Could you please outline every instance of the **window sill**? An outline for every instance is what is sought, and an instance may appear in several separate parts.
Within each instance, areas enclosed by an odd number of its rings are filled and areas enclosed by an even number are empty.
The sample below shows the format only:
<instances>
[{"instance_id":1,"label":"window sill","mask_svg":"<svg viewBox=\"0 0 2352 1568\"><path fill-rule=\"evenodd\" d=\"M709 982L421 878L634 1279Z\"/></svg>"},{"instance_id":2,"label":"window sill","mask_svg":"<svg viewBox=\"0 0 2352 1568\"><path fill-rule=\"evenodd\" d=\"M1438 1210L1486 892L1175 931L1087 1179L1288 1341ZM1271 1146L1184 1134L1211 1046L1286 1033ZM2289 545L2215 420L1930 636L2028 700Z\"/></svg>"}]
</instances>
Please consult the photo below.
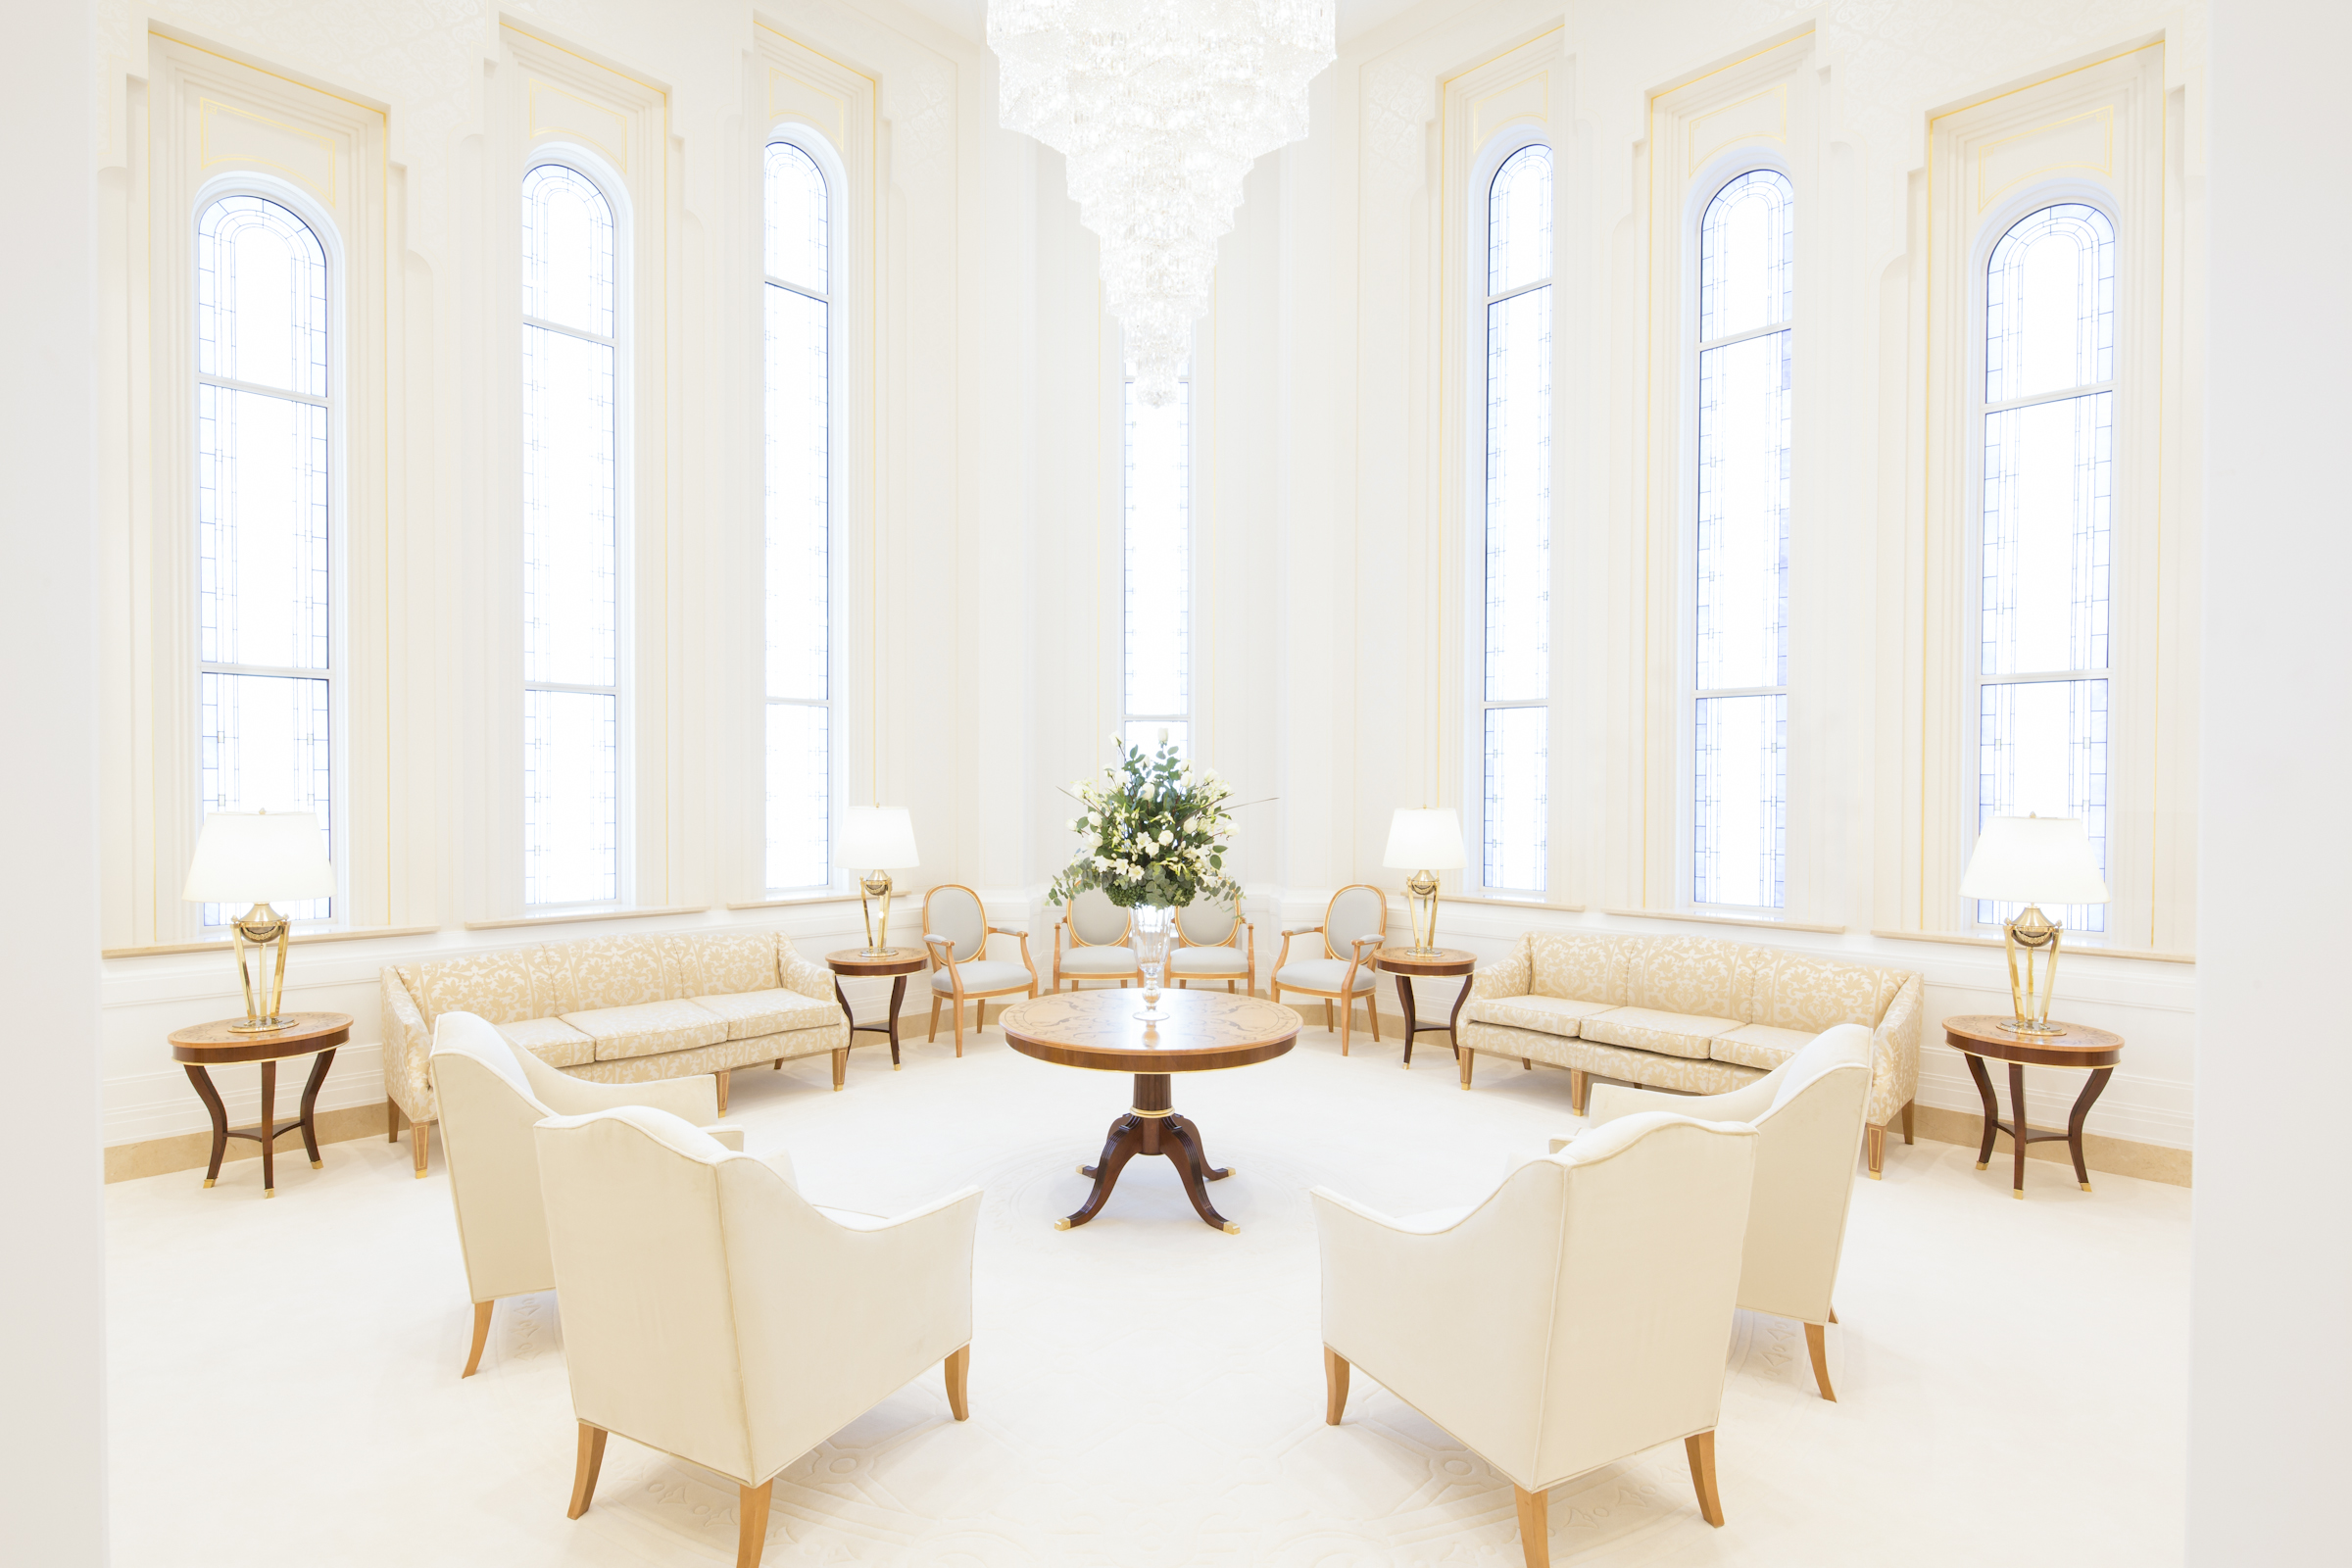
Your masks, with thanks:
<instances>
[{"instance_id":1,"label":"window sill","mask_svg":"<svg viewBox=\"0 0 2352 1568\"><path fill-rule=\"evenodd\" d=\"M2126 959L2193 965L2198 961L2194 954L2110 947L2070 938L2063 941L2061 952L2064 956L2090 955ZM1940 943L2003 951L2006 945L2002 938L1953 933L1935 933L1873 928L1870 935L1884 939Z\"/></svg>"},{"instance_id":2,"label":"window sill","mask_svg":"<svg viewBox=\"0 0 2352 1568\"><path fill-rule=\"evenodd\" d=\"M407 927L360 928L294 933L291 946L306 946L318 943L409 937L433 934L442 929L438 924ZM191 943L172 944L101 950L101 959L111 959L213 952L234 952L233 938L225 936Z\"/></svg>"},{"instance_id":3,"label":"window sill","mask_svg":"<svg viewBox=\"0 0 2352 1568\"><path fill-rule=\"evenodd\" d=\"M1848 928L1841 924L1817 924L1761 916L1737 916L1689 911L1672 911L1627 908L1606 908L1603 912L1612 916L1670 921L1691 922L1830 935L1843 935Z\"/></svg>"},{"instance_id":4,"label":"window sill","mask_svg":"<svg viewBox=\"0 0 2352 1568\"><path fill-rule=\"evenodd\" d=\"M560 924L624 920L707 912L710 905L684 906L635 907L616 907L574 912L464 922L463 929L472 931L528 927Z\"/></svg>"},{"instance_id":5,"label":"window sill","mask_svg":"<svg viewBox=\"0 0 2352 1568\"><path fill-rule=\"evenodd\" d=\"M1576 913L1586 912L1588 907L1584 905L1516 898L1490 894L1484 895L1443 892L1439 896L1440 904L1461 904L1490 907L1535 909Z\"/></svg>"},{"instance_id":6,"label":"window sill","mask_svg":"<svg viewBox=\"0 0 2352 1568\"><path fill-rule=\"evenodd\" d=\"M795 895L762 900L727 903L724 906L728 911L734 911L852 903L859 902L862 896L858 894L822 893ZM893 887L894 898L906 896L910 890Z\"/></svg>"}]
</instances>

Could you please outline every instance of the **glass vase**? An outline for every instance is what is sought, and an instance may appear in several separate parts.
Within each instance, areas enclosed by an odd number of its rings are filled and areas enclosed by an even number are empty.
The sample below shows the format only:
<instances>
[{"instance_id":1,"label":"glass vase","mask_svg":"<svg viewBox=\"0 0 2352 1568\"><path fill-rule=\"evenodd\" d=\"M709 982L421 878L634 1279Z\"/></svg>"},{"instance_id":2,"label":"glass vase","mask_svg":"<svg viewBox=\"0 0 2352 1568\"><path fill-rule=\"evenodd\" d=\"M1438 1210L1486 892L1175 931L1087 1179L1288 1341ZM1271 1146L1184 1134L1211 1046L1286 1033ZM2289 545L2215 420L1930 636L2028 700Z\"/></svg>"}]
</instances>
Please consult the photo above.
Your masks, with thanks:
<instances>
[{"instance_id":1,"label":"glass vase","mask_svg":"<svg viewBox=\"0 0 2352 1568\"><path fill-rule=\"evenodd\" d=\"M1132 942L1142 973L1142 998L1145 1008L1134 1016L1149 1023L1164 1022L1170 1015L1160 1007L1166 953L1174 925L1174 909L1165 906L1138 906L1131 909Z\"/></svg>"}]
</instances>

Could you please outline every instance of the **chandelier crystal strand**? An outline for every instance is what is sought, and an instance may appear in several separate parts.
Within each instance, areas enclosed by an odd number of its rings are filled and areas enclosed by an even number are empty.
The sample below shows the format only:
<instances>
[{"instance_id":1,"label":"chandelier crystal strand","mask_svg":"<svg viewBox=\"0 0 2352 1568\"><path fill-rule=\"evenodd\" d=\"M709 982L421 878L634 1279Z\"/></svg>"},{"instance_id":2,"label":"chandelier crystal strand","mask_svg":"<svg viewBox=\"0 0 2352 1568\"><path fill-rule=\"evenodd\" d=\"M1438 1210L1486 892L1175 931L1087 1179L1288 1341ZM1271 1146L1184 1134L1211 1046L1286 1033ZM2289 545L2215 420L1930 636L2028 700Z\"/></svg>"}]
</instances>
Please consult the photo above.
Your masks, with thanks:
<instances>
[{"instance_id":1,"label":"chandelier crystal strand","mask_svg":"<svg viewBox=\"0 0 2352 1568\"><path fill-rule=\"evenodd\" d=\"M1253 161L1306 134L1308 83L1337 57L1334 0L989 0L987 37L1000 62L1002 122L1063 153L1083 223L1100 237L1106 301L1123 325L1139 396L1154 408L1171 400L1189 354L1192 324L1208 311L1217 243L1232 225Z\"/></svg>"}]
</instances>

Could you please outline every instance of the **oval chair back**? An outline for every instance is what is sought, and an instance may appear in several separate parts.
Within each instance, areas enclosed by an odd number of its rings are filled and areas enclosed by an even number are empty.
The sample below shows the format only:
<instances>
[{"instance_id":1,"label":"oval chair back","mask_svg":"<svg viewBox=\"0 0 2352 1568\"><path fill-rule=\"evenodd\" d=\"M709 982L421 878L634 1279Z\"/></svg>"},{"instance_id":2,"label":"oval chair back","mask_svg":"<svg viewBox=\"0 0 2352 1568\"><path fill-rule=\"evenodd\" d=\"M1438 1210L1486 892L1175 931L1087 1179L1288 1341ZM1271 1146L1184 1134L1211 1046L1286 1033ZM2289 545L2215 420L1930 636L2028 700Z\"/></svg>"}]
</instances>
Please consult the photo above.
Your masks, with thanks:
<instances>
[{"instance_id":1,"label":"oval chair back","mask_svg":"<svg viewBox=\"0 0 2352 1568\"><path fill-rule=\"evenodd\" d=\"M1188 946L1209 947L1229 945L1235 941L1240 925L1238 902L1229 900L1200 899L1178 910L1176 920L1179 937Z\"/></svg>"},{"instance_id":2,"label":"oval chair back","mask_svg":"<svg viewBox=\"0 0 2352 1568\"><path fill-rule=\"evenodd\" d=\"M1323 924L1327 956L1346 961L1355 956L1354 941L1365 936L1384 936L1388 911L1386 894L1376 887L1359 884L1342 888L1331 899Z\"/></svg>"},{"instance_id":3,"label":"oval chair back","mask_svg":"<svg viewBox=\"0 0 2352 1568\"><path fill-rule=\"evenodd\" d=\"M1067 913L1070 931L1076 945L1092 947L1121 945L1128 941L1131 929L1131 912L1114 905L1102 889L1086 889L1071 900Z\"/></svg>"},{"instance_id":4,"label":"oval chair back","mask_svg":"<svg viewBox=\"0 0 2352 1568\"><path fill-rule=\"evenodd\" d=\"M952 939L955 961L961 963L979 957L985 949L987 933L984 908L975 892L958 884L936 885L926 895L923 912L923 928L926 936L937 935Z\"/></svg>"}]
</instances>

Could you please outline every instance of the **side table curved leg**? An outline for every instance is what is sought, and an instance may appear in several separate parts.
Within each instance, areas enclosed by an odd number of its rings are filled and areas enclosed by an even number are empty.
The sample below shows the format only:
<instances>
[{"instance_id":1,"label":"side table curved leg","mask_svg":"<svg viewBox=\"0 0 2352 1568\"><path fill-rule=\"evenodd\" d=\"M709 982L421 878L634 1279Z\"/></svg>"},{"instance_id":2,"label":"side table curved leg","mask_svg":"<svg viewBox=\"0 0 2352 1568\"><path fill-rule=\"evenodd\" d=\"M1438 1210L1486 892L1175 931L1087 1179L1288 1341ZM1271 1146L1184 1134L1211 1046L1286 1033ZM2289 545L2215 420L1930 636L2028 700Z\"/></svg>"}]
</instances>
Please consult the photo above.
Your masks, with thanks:
<instances>
[{"instance_id":1,"label":"side table curved leg","mask_svg":"<svg viewBox=\"0 0 2352 1568\"><path fill-rule=\"evenodd\" d=\"M1182 1115L1173 1115L1166 1119L1169 1131L1181 1133L1180 1147L1200 1165L1202 1177L1207 1181L1223 1180L1234 1173L1231 1167L1216 1168L1208 1164L1198 1127Z\"/></svg>"},{"instance_id":2,"label":"side table curved leg","mask_svg":"<svg viewBox=\"0 0 2352 1568\"><path fill-rule=\"evenodd\" d=\"M1981 1171L1987 1168L1999 1127L1999 1111L1997 1098L1983 1059L1975 1054L1963 1052L1963 1056L1982 1099L1984 1110L1984 1129L1976 1168Z\"/></svg>"},{"instance_id":3,"label":"side table curved leg","mask_svg":"<svg viewBox=\"0 0 2352 1568\"><path fill-rule=\"evenodd\" d=\"M1415 1034L1418 1029L1413 987L1410 976L1400 973L1396 976L1396 983L1403 1019L1404 1048L1403 1053L1403 1067L1409 1070Z\"/></svg>"},{"instance_id":4,"label":"side table curved leg","mask_svg":"<svg viewBox=\"0 0 2352 1568\"><path fill-rule=\"evenodd\" d=\"M1452 1049L1457 1059L1461 1056L1458 1036L1458 1023L1459 1015L1472 989L1474 975L1466 974L1463 978L1457 997L1449 1013L1447 1028Z\"/></svg>"},{"instance_id":5,"label":"side table curved leg","mask_svg":"<svg viewBox=\"0 0 2352 1568\"><path fill-rule=\"evenodd\" d=\"M906 986L906 975L894 976L888 1019L888 1030L892 1061L894 1070L900 1070L901 1064L899 1026L900 1011Z\"/></svg>"},{"instance_id":6,"label":"side table curved leg","mask_svg":"<svg viewBox=\"0 0 2352 1568\"><path fill-rule=\"evenodd\" d=\"M2025 1173L2030 1135L2025 1096L2023 1063L2012 1061L2009 1065L2008 1075L2013 1117L2013 1197L2022 1200L2025 1195Z\"/></svg>"},{"instance_id":7,"label":"side table curved leg","mask_svg":"<svg viewBox=\"0 0 2352 1568\"><path fill-rule=\"evenodd\" d=\"M2088 1179L2082 1137L2087 1114L2115 1071L2111 1066L2092 1070L2070 1114L2067 1138L2080 1186L2083 1192L2093 1191Z\"/></svg>"},{"instance_id":8,"label":"side table curved leg","mask_svg":"<svg viewBox=\"0 0 2352 1568\"><path fill-rule=\"evenodd\" d=\"M203 1186L208 1189L215 1186L222 1164L227 1141L227 1123L224 1106L204 1065L183 1062L185 1072L208 1111L212 1127L212 1149Z\"/></svg>"},{"instance_id":9,"label":"side table curved leg","mask_svg":"<svg viewBox=\"0 0 2352 1568\"><path fill-rule=\"evenodd\" d=\"M1212 1227L1228 1234L1238 1234L1240 1228L1216 1210L1206 1192L1203 1179L1206 1167L1194 1129L1181 1116L1170 1116L1166 1121L1165 1136L1172 1138L1179 1147L1170 1152L1187 1195L1201 1219ZM1228 1169L1217 1173L1219 1177L1231 1174Z\"/></svg>"},{"instance_id":10,"label":"side table curved leg","mask_svg":"<svg viewBox=\"0 0 2352 1568\"><path fill-rule=\"evenodd\" d=\"M1096 1166L1080 1167L1080 1174L1093 1177L1094 1186L1085 1203L1075 1212L1055 1222L1056 1230L1067 1230L1086 1223L1098 1214L1107 1200L1124 1166L1142 1149L1145 1119L1124 1112L1111 1126L1101 1159Z\"/></svg>"},{"instance_id":11,"label":"side table curved leg","mask_svg":"<svg viewBox=\"0 0 2352 1568\"><path fill-rule=\"evenodd\" d=\"M306 1082L300 1102L300 1127L313 1169L323 1167L317 1140L315 1121L315 1102L335 1054L335 1050L330 1048L318 1054Z\"/></svg>"}]
</instances>

